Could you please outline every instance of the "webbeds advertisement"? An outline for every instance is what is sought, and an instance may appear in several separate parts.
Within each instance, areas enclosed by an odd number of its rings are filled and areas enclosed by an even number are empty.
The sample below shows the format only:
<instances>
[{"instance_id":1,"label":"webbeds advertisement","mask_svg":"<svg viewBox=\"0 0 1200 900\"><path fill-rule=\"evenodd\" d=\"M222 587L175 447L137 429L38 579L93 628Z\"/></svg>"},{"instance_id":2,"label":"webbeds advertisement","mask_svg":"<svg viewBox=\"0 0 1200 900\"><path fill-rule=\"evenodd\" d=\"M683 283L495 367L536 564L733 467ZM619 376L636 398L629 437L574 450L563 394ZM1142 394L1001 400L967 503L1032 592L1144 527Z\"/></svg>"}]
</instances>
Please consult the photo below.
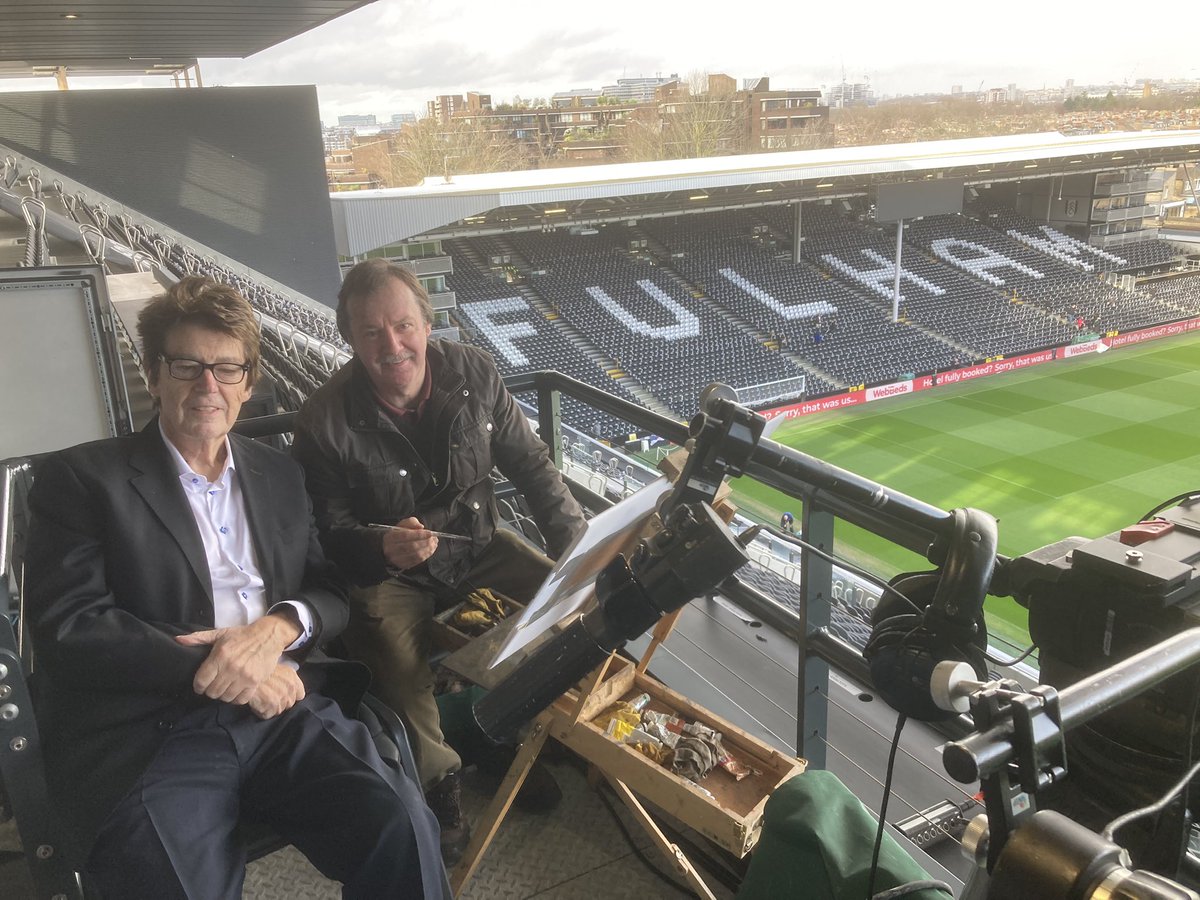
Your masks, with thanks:
<instances>
[{"instance_id":1,"label":"webbeds advertisement","mask_svg":"<svg viewBox=\"0 0 1200 900\"><path fill-rule=\"evenodd\" d=\"M955 384L993 375L1015 371L1057 359L1068 359L1200 330L1200 317L1124 333L1114 333L1095 340L1048 349L1024 355L1000 358L981 364L866 388L841 394L823 397L762 412L767 419L780 416L791 418L848 407L944 385Z\"/></svg>"}]
</instances>

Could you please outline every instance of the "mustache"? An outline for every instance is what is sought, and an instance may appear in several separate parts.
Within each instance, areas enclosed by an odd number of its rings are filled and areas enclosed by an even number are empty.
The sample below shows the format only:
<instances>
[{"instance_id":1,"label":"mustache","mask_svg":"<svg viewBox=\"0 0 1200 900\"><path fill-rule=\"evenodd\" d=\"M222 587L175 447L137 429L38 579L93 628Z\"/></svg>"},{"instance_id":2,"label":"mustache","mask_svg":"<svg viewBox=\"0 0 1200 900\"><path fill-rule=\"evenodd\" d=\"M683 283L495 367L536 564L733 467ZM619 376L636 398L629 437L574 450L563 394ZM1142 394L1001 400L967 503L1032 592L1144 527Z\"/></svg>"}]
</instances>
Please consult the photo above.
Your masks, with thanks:
<instances>
[{"instance_id":1,"label":"mustache","mask_svg":"<svg viewBox=\"0 0 1200 900\"><path fill-rule=\"evenodd\" d=\"M415 354L411 352L386 355L379 358L379 362L384 365L393 364L397 364L409 361L415 358Z\"/></svg>"}]
</instances>

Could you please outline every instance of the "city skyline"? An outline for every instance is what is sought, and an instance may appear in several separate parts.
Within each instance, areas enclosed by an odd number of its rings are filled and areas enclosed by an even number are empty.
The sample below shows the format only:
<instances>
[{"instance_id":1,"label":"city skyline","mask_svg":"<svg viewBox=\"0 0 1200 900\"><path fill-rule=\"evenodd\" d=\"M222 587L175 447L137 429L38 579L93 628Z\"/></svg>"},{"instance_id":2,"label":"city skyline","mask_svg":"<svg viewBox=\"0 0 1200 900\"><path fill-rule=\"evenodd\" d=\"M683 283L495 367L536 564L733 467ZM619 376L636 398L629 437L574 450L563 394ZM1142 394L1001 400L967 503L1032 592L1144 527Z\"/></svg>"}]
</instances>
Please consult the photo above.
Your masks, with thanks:
<instances>
[{"instance_id":1,"label":"city skyline","mask_svg":"<svg viewBox=\"0 0 1200 900\"><path fill-rule=\"evenodd\" d=\"M497 6L462 0L433 4L422 0L379 0L245 60L201 60L205 85L317 84L321 118L329 125L345 114L423 113L426 101L440 94L489 93L496 103L615 83L618 78L716 72L742 79L769 75L773 89L828 89L836 83L869 81L878 96L948 93L955 84L967 92L1016 83L1022 90L1061 87L1071 78L1077 85L1133 83L1142 78L1200 80L1200 61L1128 33L1129 21L1116 22L1025 0L1014 0L1001 12L939 0L925 4L919 13L870 0L856 4L852 19L841 9L809 9L772 0L755 5L747 15L730 16L728 5L705 0L683 7L615 1L581 15L578 7L544 0L514 0ZM78 79L70 80L73 88L163 85L166 79ZM0 84L0 90L52 89L53 79L19 79Z\"/></svg>"}]
</instances>

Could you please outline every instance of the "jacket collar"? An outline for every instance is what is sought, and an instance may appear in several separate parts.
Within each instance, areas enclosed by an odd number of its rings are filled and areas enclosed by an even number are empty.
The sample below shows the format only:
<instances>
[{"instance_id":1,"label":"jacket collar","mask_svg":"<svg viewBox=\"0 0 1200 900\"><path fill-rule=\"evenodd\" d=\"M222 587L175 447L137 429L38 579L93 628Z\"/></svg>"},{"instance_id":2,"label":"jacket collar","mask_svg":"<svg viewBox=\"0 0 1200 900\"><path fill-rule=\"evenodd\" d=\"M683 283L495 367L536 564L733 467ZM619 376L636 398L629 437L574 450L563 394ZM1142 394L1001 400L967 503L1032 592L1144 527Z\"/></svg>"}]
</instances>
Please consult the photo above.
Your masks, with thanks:
<instances>
[{"instance_id":1,"label":"jacket collar","mask_svg":"<svg viewBox=\"0 0 1200 900\"><path fill-rule=\"evenodd\" d=\"M156 415L140 432L133 436L134 448L129 458L130 466L138 472L130 480L131 485L140 495L178 544L193 572L211 601L213 595L210 575L199 532L185 497L174 465L160 431Z\"/></svg>"},{"instance_id":2,"label":"jacket collar","mask_svg":"<svg viewBox=\"0 0 1200 900\"><path fill-rule=\"evenodd\" d=\"M351 429L396 430L377 401L367 373L359 358L355 355L347 365L346 418ZM443 406L447 394L456 394L466 384L464 374L452 366L446 355L441 351L438 339L427 342L426 361L431 373L431 394L426 409L431 412Z\"/></svg>"},{"instance_id":3,"label":"jacket collar","mask_svg":"<svg viewBox=\"0 0 1200 900\"><path fill-rule=\"evenodd\" d=\"M140 432L130 437L134 443L129 458L130 466L138 473L131 477L130 483L176 541L211 602L213 596L210 572L197 525L180 483L174 462L160 432L156 416ZM262 576L270 598L271 585L275 583L273 568L274 555L266 544L272 529L263 520L273 507L273 488L269 472L258 465L244 438L230 433L229 442Z\"/></svg>"}]
</instances>

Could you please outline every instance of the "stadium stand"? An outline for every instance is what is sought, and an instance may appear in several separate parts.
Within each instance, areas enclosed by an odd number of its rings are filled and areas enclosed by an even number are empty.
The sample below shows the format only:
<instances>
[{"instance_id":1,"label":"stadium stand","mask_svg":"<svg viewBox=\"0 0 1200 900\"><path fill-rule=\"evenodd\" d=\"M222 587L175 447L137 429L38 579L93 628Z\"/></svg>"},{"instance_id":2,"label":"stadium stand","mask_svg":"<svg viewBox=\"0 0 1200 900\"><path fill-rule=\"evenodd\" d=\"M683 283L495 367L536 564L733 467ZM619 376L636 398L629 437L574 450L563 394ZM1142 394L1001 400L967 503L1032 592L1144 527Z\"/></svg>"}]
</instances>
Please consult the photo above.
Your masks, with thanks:
<instances>
[{"instance_id":1,"label":"stadium stand","mask_svg":"<svg viewBox=\"0 0 1200 900\"><path fill-rule=\"evenodd\" d=\"M889 380L905 372L919 371L909 366L923 364L927 368L939 368L968 361L967 355L937 338L902 323L892 323L883 307L803 264L797 265L775 256L769 245L753 238L754 227L762 221L743 211L645 221L646 230L671 251L671 262L717 300L786 339L786 349L847 386ZM735 273L762 286L780 299L799 299L802 304L823 303L834 309L790 320L787 307L772 309L747 295L729 275Z\"/></svg>"},{"instance_id":2,"label":"stadium stand","mask_svg":"<svg viewBox=\"0 0 1200 900\"><path fill-rule=\"evenodd\" d=\"M1112 252L1117 254L1127 262L1125 268L1143 268L1167 265L1177 262L1180 254L1168 242L1159 240L1135 242L1114 247Z\"/></svg>"},{"instance_id":3,"label":"stadium stand","mask_svg":"<svg viewBox=\"0 0 1200 900\"><path fill-rule=\"evenodd\" d=\"M0 181L6 190L37 206L38 215L30 225L36 244L33 264L50 265L65 246L61 239L46 237L46 215L57 215L78 227L80 242L90 260L110 272L112 267L105 261L107 245L126 247L132 266L147 271L158 268L180 277L190 274L205 274L238 287L261 315L264 336L262 349L266 371L275 383L282 408L293 411L339 364L338 355L348 349L337 333L331 311L317 310L198 254L179 241L156 233L147 224L135 222L128 214L110 216L103 203L91 200L81 193L68 193L57 180L45 187L36 169L21 173L12 159L6 161Z\"/></svg>"},{"instance_id":4,"label":"stadium stand","mask_svg":"<svg viewBox=\"0 0 1200 900\"><path fill-rule=\"evenodd\" d=\"M740 389L802 376L805 372L726 320L704 301L691 296L649 259L632 257L603 231L592 235L522 232L509 235L510 242L532 270L530 285L570 322L617 362L620 368L661 399L681 418L689 418L699 408L696 386L718 381Z\"/></svg>"},{"instance_id":5,"label":"stadium stand","mask_svg":"<svg viewBox=\"0 0 1200 900\"><path fill-rule=\"evenodd\" d=\"M456 266L446 281L459 297L458 323L469 337L491 352L505 375L552 368L628 400L654 401L621 379L657 395L681 418L696 410L696 385L720 380L742 389L805 377L809 399L837 390L1068 342L1081 331L1124 331L1200 314L1200 274L1157 275L1134 282L1120 273L1180 262L1178 252L1162 240L1099 250L1008 209L976 204L972 216L936 216L908 223L903 263L901 323L890 322L893 234L831 205L807 204L804 213L803 260L795 265L774 241L791 241L792 211L781 206L644 220L638 228L611 226L590 234L525 232L447 241ZM0 185L26 202L24 255L43 263L62 250L62 239L47 235L47 216L63 216L78 227L87 256L104 261L106 242L127 248L136 268L207 274L238 286L263 316L265 360L285 409L293 409L344 360L346 351L329 309L317 309L195 252L184 243L91 201L6 160ZM585 434L622 437L629 425L566 400L564 419ZM529 278L514 286L489 271L496 256ZM641 236L654 246L631 253L629 239Z\"/></svg>"},{"instance_id":6,"label":"stadium stand","mask_svg":"<svg viewBox=\"0 0 1200 900\"><path fill-rule=\"evenodd\" d=\"M1179 254L1169 243L1157 240L1137 242L1108 249L1097 248L1049 226L1004 207L980 203L974 210L979 221L1037 250L1086 272L1108 272L1155 265L1168 265L1177 261Z\"/></svg>"},{"instance_id":7,"label":"stadium stand","mask_svg":"<svg viewBox=\"0 0 1200 900\"><path fill-rule=\"evenodd\" d=\"M475 260L504 254L502 250L486 239L447 241L444 247L452 256L454 273L446 276L446 285L456 293L458 305L456 318L464 334L474 343L489 351L504 376L542 370L556 370L628 401L639 402L628 390L604 371L526 300L517 288L480 269ZM601 413L570 398L563 398L562 411L564 420L586 434L607 437L628 434L633 430L631 424ZM536 408L536 397L530 392L519 397ZM477 245L475 255L470 252L469 243Z\"/></svg>"},{"instance_id":8,"label":"stadium stand","mask_svg":"<svg viewBox=\"0 0 1200 900\"><path fill-rule=\"evenodd\" d=\"M744 214L732 212L646 221L642 226L659 247L659 261L673 268L708 299L759 328L791 355L820 368L808 351L816 331L826 332L842 307L856 303L856 299L824 282L816 272L774 259L773 253L751 237L751 222ZM839 384L858 382L837 372L827 379L809 370L806 377L808 395L824 394Z\"/></svg>"},{"instance_id":9,"label":"stadium stand","mask_svg":"<svg viewBox=\"0 0 1200 900\"><path fill-rule=\"evenodd\" d=\"M1191 316L1200 316L1200 272L1193 271L1183 274L1139 282L1138 288L1153 297L1160 303L1176 308L1182 313Z\"/></svg>"},{"instance_id":10,"label":"stadium stand","mask_svg":"<svg viewBox=\"0 0 1200 900\"><path fill-rule=\"evenodd\" d=\"M1106 249L1095 248L1046 225L1002 207L989 206L981 208L980 221L1035 249L1075 266L1085 272L1114 273L1151 268L1163 269L1178 265L1184 255L1168 242L1159 240L1137 242ZM1192 316L1200 312L1200 300L1193 289L1182 286L1178 290L1156 291L1147 289L1151 282L1141 281L1137 288L1167 308L1164 314L1174 318L1176 313Z\"/></svg>"},{"instance_id":11,"label":"stadium stand","mask_svg":"<svg viewBox=\"0 0 1200 900\"><path fill-rule=\"evenodd\" d=\"M1139 328L1178 318L1178 311L1158 302L1148 294L1123 290L1104 281L1100 275L1081 273L1075 260L1069 262L1052 256L964 215L942 215L913 220L906 230L912 240L933 256L997 288L1012 292L1012 297L1037 306L1077 324L1077 330L1095 332Z\"/></svg>"},{"instance_id":12,"label":"stadium stand","mask_svg":"<svg viewBox=\"0 0 1200 900\"><path fill-rule=\"evenodd\" d=\"M995 290L928 257L920 248L906 242L901 255L901 317L951 341L968 351L975 359L1015 353L1071 340L1071 329L1058 317L1049 316L1040 310L1016 305ZM821 206L805 216L803 255L838 277L855 280L874 293L877 303L882 301L890 308L895 276L895 251L894 226L870 226L847 220L828 207ZM925 368L941 368L934 360Z\"/></svg>"}]
</instances>

